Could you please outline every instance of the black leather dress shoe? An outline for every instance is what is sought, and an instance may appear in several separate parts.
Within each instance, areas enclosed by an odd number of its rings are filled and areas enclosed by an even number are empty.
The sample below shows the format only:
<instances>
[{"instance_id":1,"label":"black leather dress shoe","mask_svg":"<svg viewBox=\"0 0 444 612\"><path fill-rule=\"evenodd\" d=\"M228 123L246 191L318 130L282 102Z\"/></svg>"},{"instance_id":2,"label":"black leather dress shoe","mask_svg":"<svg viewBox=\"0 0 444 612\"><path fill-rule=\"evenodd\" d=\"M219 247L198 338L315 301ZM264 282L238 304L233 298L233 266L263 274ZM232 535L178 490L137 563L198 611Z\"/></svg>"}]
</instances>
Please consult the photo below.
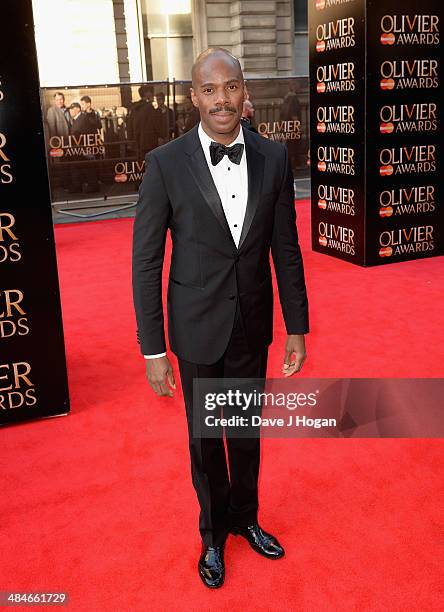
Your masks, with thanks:
<instances>
[{"instance_id":1,"label":"black leather dress shoe","mask_svg":"<svg viewBox=\"0 0 444 612\"><path fill-rule=\"evenodd\" d=\"M203 546L201 556L199 560L198 567L199 574L204 584L210 588L217 588L222 586L224 582L225 571L223 554L224 550L223 546L214 547L208 546Z\"/></svg>"},{"instance_id":2,"label":"black leather dress shoe","mask_svg":"<svg viewBox=\"0 0 444 612\"><path fill-rule=\"evenodd\" d=\"M237 527L233 527L231 531L234 535L240 535L244 537L255 551L264 556L270 559L277 559L283 557L285 553L283 548L274 536L262 530L262 528L256 523L250 526L242 528Z\"/></svg>"}]
</instances>

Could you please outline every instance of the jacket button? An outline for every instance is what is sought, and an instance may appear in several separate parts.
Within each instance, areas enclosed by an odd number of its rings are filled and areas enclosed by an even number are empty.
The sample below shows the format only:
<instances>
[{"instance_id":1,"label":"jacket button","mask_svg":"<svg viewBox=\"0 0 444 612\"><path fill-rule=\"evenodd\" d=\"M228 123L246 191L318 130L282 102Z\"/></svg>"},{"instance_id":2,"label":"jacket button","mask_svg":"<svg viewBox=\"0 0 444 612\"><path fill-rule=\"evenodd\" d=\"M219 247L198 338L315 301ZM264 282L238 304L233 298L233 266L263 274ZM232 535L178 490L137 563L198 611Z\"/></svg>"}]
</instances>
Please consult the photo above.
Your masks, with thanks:
<instances>
[{"instance_id":1,"label":"jacket button","mask_svg":"<svg viewBox=\"0 0 444 612\"><path fill-rule=\"evenodd\" d=\"M233 300L237 297L235 296L237 295L233 294L229 296L229 300Z\"/></svg>"}]
</instances>

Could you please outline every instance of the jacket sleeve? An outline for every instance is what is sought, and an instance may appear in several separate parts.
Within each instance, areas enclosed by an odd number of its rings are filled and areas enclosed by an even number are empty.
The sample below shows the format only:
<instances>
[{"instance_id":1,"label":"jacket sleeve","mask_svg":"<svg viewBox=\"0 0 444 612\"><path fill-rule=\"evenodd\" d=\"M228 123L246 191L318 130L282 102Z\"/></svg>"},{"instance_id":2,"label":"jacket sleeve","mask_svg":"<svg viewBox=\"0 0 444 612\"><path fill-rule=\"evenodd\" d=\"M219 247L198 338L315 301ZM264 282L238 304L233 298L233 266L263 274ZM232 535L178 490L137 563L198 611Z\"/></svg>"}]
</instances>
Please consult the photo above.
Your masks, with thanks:
<instances>
[{"instance_id":1,"label":"jacket sleeve","mask_svg":"<svg viewBox=\"0 0 444 612\"><path fill-rule=\"evenodd\" d=\"M149 152L145 159L146 168L139 192L133 231L132 262L132 273L133 295L137 326L137 336L142 354L158 354L166 351L164 327L164 318L162 302L162 273L165 249L165 244L171 208L159 164L153 152Z\"/></svg>"},{"instance_id":2,"label":"jacket sleeve","mask_svg":"<svg viewBox=\"0 0 444 612\"><path fill-rule=\"evenodd\" d=\"M305 283L303 261L297 233L293 175L289 161L287 147L283 145L284 153L284 167L282 183L275 209L271 249L277 280L280 301L286 328L287 334L304 334L309 331L308 310L308 303Z\"/></svg>"}]
</instances>

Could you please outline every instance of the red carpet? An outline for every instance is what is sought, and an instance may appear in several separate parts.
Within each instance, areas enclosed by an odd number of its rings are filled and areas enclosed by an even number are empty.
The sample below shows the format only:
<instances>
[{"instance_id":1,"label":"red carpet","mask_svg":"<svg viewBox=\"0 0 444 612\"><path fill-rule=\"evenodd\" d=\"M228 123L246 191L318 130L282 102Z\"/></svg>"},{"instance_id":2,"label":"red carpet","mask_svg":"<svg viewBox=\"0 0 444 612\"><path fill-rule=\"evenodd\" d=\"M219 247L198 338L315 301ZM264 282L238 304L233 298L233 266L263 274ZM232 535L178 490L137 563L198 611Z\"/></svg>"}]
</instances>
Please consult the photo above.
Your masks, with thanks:
<instances>
[{"instance_id":1,"label":"red carpet","mask_svg":"<svg viewBox=\"0 0 444 612\"><path fill-rule=\"evenodd\" d=\"M230 537L226 549L227 581L220 591L207 591L195 571L200 548L197 527L198 509L189 471L184 410L179 389L174 400L157 399L148 388L135 339L130 282L131 219L56 226L56 231L72 404L71 416L6 427L2 433L1 544L0 590L69 591L71 611L182 610L406 611L442 610L443 518L442 494L443 470L442 440L311 440L265 440L263 447L260 518L263 526L277 534L288 551L285 559L274 563L257 556L242 539ZM312 320L304 376L442 377L442 321L438 314L443 292L442 258L364 269L309 251L309 206L298 203L300 236L304 252ZM271 348L269 375L279 376L283 351L282 315L277 310L275 341Z\"/></svg>"}]
</instances>

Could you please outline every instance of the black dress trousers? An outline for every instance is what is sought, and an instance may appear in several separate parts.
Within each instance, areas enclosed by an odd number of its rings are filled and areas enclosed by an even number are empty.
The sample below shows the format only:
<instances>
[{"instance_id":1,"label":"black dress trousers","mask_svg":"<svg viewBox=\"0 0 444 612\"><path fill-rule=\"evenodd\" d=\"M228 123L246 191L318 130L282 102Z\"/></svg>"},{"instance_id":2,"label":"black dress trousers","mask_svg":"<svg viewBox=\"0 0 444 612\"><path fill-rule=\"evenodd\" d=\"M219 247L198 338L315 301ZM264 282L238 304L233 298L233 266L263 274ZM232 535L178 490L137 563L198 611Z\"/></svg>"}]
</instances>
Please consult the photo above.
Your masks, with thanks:
<instances>
[{"instance_id":1,"label":"black dress trousers","mask_svg":"<svg viewBox=\"0 0 444 612\"><path fill-rule=\"evenodd\" d=\"M244 438L226 436L228 465L223 437L209 438L193 437L193 378L265 378L268 354L268 346L253 354L249 350L244 331L240 307L238 300L231 338L224 354L216 363L209 365L192 363L179 358L178 360L187 416L192 480L200 506L199 528L203 543L207 546L217 546L224 543L231 526L247 526L257 521L258 501L258 479L260 459L260 437ZM197 408L202 411L203 406Z\"/></svg>"}]
</instances>

